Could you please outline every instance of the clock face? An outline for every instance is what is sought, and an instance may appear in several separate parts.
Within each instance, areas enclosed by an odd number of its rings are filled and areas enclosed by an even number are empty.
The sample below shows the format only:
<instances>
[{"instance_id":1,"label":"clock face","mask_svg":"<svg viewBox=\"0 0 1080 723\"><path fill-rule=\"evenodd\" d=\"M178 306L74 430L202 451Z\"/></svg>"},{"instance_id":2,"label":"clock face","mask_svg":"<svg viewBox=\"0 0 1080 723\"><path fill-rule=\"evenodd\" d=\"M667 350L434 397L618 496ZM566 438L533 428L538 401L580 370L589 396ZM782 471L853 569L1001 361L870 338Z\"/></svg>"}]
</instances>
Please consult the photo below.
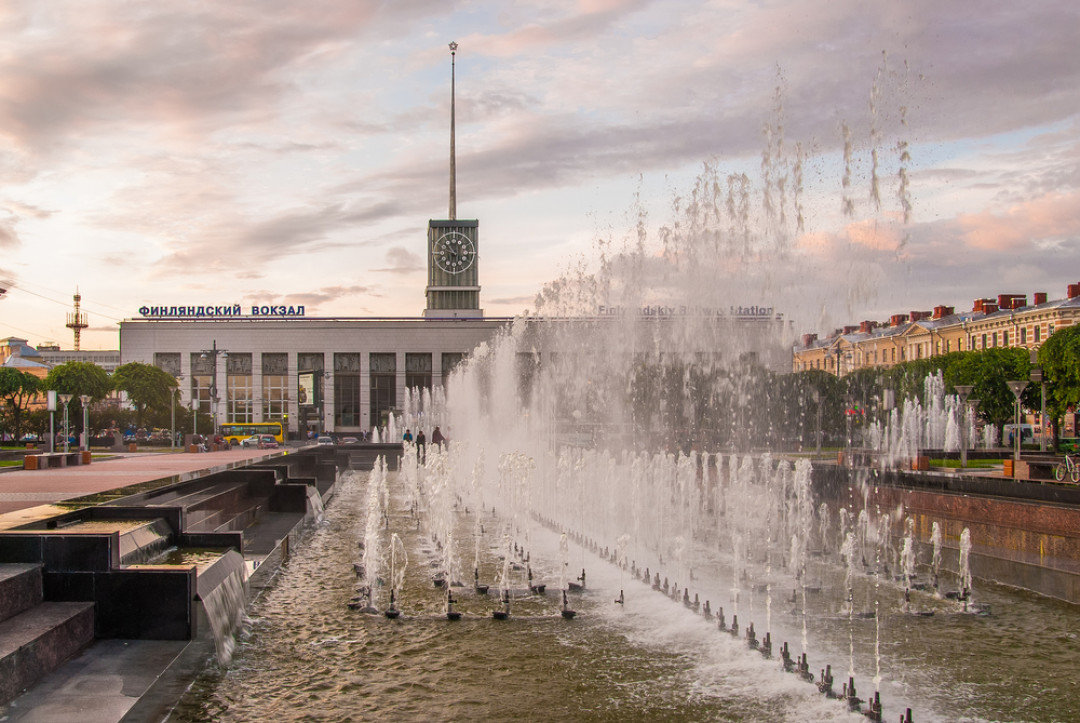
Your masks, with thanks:
<instances>
[{"instance_id":1,"label":"clock face","mask_svg":"<svg viewBox=\"0 0 1080 723\"><path fill-rule=\"evenodd\" d=\"M470 268L475 261L476 253L473 242L463 233L456 231L450 231L441 235L435 242L433 249L434 259L439 268L448 273L455 274L460 273Z\"/></svg>"}]
</instances>

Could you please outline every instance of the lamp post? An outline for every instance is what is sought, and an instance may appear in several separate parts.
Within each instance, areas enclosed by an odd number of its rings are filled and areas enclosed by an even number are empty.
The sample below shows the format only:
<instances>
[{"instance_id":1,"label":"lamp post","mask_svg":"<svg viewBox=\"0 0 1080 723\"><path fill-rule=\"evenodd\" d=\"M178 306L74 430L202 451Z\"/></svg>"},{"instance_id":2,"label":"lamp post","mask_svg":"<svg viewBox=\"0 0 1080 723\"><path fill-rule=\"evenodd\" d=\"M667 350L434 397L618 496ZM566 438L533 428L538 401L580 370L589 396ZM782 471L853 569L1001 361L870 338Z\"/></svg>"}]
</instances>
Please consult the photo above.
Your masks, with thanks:
<instances>
[{"instance_id":1,"label":"lamp post","mask_svg":"<svg viewBox=\"0 0 1080 723\"><path fill-rule=\"evenodd\" d=\"M64 419L63 425L64 435L64 449L65 455L69 450L69 404L75 395L71 394L66 394L60 393L58 397L63 405Z\"/></svg>"},{"instance_id":2,"label":"lamp post","mask_svg":"<svg viewBox=\"0 0 1080 723\"><path fill-rule=\"evenodd\" d=\"M89 440L88 413L88 409L91 399L90 395L83 394L79 396L83 410L83 439L84 445L82 449L88 452L90 449Z\"/></svg>"},{"instance_id":3,"label":"lamp post","mask_svg":"<svg viewBox=\"0 0 1080 723\"><path fill-rule=\"evenodd\" d=\"M973 385L956 385L955 388L957 395L961 403L962 416L960 433L961 457L961 468L966 468L967 464L967 444L968 420L968 413L967 400L973 388Z\"/></svg>"},{"instance_id":4,"label":"lamp post","mask_svg":"<svg viewBox=\"0 0 1080 723\"><path fill-rule=\"evenodd\" d=\"M977 398L969 398L967 401L967 405L970 410L973 426L977 421L977 413L981 400ZM974 449L974 439L971 443Z\"/></svg>"},{"instance_id":5,"label":"lamp post","mask_svg":"<svg viewBox=\"0 0 1080 723\"><path fill-rule=\"evenodd\" d=\"M822 436L822 414L821 393L817 388L811 389L811 395L816 407L816 434L815 455L819 456L821 454Z\"/></svg>"},{"instance_id":6,"label":"lamp post","mask_svg":"<svg viewBox=\"0 0 1080 723\"><path fill-rule=\"evenodd\" d=\"M1046 405L1046 386L1043 371L1040 366L1037 366L1038 358L1038 349L1032 349L1030 353L1030 358L1033 365L1029 377L1030 381L1040 385L1041 393L1041 401L1039 422L1040 436L1040 452L1045 452L1047 448L1047 434Z\"/></svg>"},{"instance_id":7,"label":"lamp post","mask_svg":"<svg viewBox=\"0 0 1080 723\"><path fill-rule=\"evenodd\" d=\"M48 450L50 454L55 453L55 421L56 401L57 393L53 390L47 390L47 403L50 423L49 430L49 443Z\"/></svg>"},{"instance_id":8,"label":"lamp post","mask_svg":"<svg viewBox=\"0 0 1080 723\"><path fill-rule=\"evenodd\" d=\"M1020 380L1018 381L1007 381L1006 383L1015 398L1015 412L1014 441L1014 461L1020 461L1020 441L1022 436L1020 426L1020 399L1023 392L1029 384L1029 381Z\"/></svg>"},{"instance_id":9,"label":"lamp post","mask_svg":"<svg viewBox=\"0 0 1080 723\"><path fill-rule=\"evenodd\" d=\"M176 444L176 423L175 418L177 397L179 396L179 381L182 375L177 375L174 377L178 382L177 388L170 388L171 403L170 406L171 417L170 428L170 433L171 449L175 452Z\"/></svg>"},{"instance_id":10,"label":"lamp post","mask_svg":"<svg viewBox=\"0 0 1080 723\"><path fill-rule=\"evenodd\" d=\"M219 349L216 345L216 340L214 340L211 349L202 351L200 355L202 359L211 359L212 365L212 374L210 390L210 401L212 421L213 426L212 433L215 438L217 436L218 424L217 405L218 401L217 378L217 360L219 353L223 358L227 359L228 355L228 351L224 349Z\"/></svg>"}]
</instances>

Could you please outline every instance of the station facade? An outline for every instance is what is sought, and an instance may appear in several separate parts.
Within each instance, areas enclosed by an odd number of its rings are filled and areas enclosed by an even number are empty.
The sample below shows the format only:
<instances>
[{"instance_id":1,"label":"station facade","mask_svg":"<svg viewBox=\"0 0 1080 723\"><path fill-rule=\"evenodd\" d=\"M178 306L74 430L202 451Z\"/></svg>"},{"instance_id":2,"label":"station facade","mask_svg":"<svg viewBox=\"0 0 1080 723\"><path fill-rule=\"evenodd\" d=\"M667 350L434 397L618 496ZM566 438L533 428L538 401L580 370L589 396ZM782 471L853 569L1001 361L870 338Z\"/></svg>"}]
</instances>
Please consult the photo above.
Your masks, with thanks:
<instances>
[{"instance_id":1,"label":"station facade","mask_svg":"<svg viewBox=\"0 0 1080 723\"><path fill-rule=\"evenodd\" d=\"M230 319L126 320L120 324L121 353L124 363L135 361L156 365L179 379L182 403L214 416L220 424L287 420L290 431L327 431L341 433L362 432L385 423L388 412L402 408L406 389L439 387L454 367L478 345L491 339L510 320L503 318L397 318L378 319L312 318L277 319L239 317Z\"/></svg>"}]
</instances>

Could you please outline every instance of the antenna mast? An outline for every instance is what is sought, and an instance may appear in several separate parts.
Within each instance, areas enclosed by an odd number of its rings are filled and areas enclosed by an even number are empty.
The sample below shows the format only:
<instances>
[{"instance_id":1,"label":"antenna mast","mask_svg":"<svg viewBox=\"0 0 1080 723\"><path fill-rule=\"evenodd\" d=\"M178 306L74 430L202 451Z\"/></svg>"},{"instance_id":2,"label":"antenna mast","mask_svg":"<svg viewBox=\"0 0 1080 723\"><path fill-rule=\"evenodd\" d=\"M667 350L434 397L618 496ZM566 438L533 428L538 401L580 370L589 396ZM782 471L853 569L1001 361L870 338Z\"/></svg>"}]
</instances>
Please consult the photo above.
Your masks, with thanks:
<instances>
[{"instance_id":1,"label":"antenna mast","mask_svg":"<svg viewBox=\"0 0 1080 723\"><path fill-rule=\"evenodd\" d=\"M451 51L452 63L451 104L450 135L450 169L449 192L449 220L456 220L456 168L455 145L455 60L458 44L450 41L449 46Z\"/></svg>"},{"instance_id":2,"label":"antenna mast","mask_svg":"<svg viewBox=\"0 0 1080 723\"><path fill-rule=\"evenodd\" d=\"M77 290L74 296L74 311L67 314L67 321L66 326L74 331L74 350L79 352L81 330L87 328L88 326L86 313L80 310L81 296Z\"/></svg>"}]
</instances>

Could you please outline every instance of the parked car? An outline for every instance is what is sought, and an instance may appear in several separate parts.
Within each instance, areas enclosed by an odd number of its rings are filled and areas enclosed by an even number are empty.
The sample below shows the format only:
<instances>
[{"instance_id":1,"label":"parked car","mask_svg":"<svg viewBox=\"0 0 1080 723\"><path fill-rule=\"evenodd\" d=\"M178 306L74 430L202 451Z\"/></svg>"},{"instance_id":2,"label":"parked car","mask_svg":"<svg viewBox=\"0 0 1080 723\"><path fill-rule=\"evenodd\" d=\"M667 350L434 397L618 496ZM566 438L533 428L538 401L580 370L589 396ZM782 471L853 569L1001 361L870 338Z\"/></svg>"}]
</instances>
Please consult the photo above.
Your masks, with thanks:
<instances>
[{"instance_id":1,"label":"parked car","mask_svg":"<svg viewBox=\"0 0 1080 723\"><path fill-rule=\"evenodd\" d=\"M334 446L335 442L333 438L328 436L319 436L316 441L316 445Z\"/></svg>"},{"instance_id":2,"label":"parked car","mask_svg":"<svg viewBox=\"0 0 1080 723\"><path fill-rule=\"evenodd\" d=\"M275 437L271 435L262 435L258 437L258 448L263 449L277 449L279 445Z\"/></svg>"},{"instance_id":3,"label":"parked car","mask_svg":"<svg viewBox=\"0 0 1080 723\"><path fill-rule=\"evenodd\" d=\"M260 435L255 435L242 439L239 444L244 448L253 447L260 447Z\"/></svg>"},{"instance_id":4,"label":"parked car","mask_svg":"<svg viewBox=\"0 0 1080 723\"><path fill-rule=\"evenodd\" d=\"M347 444L349 445L354 444L358 444L359 442L358 438L354 437L346 437L341 440L340 444Z\"/></svg>"}]
</instances>

